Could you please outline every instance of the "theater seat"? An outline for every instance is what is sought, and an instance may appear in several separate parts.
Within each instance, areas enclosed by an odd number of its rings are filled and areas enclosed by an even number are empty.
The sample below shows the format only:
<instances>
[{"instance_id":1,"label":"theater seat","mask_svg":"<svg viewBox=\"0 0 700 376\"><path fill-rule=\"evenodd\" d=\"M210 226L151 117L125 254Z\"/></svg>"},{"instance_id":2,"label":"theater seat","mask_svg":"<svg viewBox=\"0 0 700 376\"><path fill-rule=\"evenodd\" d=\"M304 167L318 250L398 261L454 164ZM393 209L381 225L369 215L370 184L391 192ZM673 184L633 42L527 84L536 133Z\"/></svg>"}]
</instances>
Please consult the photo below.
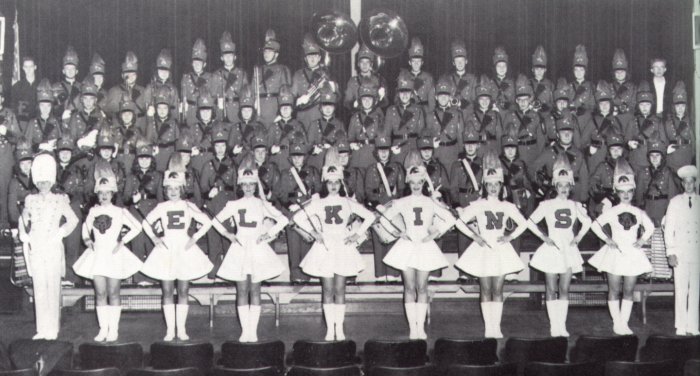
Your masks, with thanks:
<instances>
[{"instance_id":1,"label":"theater seat","mask_svg":"<svg viewBox=\"0 0 700 376\"><path fill-rule=\"evenodd\" d=\"M637 352L638 340L636 336L589 336L583 335L578 338L573 349L571 351L569 358L570 362L595 362L595 366L599 373L603 373L605 363L609 361L624 361L631 362L635 361Z\"/></svg>"},{"instance_id":2,"label":"theater seat","mask_svg":"<svg viewBox=\"0 0 700 376\"><path fill-rule=\"evenodd\" d=\"M475 340L463 339L440 338L435 341L432 361L438 369L444 370L450 365L456 364L477 365L489 365L498 362L497 351L497 340L492 338L484 339L473 339Z\"/></svg>"},{"instance_id":3,"label":"theater seat","mask_svg":"<svg viewBox=\"0 0 700 376\"><path fill-rule=\"evenodd\" d=\"M426 364L427 360L427 343L423 340L394 341L390 340L368 340L364 346L364 364L365 370L369 370L376 366L401 367L414 367Z\"/></svg>"},{"instance_id":4,"label":"theater seat","mask_svg":"<svg viewBox=\"0 0 700 376\"><path fill-rule=\"evenodd\" d=\"M684 376L700 376L700 359L690 359L685 363L684 370Z\"/></svg>"},{"instance_id":5,"label":"theater seat","mask_svg":"<svg viewBox=\"0 0 700 376\"><path fill-rule=\"evenodd\" d=\"M176 369L193 367L205 372L212 367L213 357L213 344L206 342L155 342L150 347L151 366L155 369Z\"/></svg>"},{"instance_id":6,"label":"theater seat","mask_svg":"<svg viewBox=\"0 0 700 376\"><path fill-rule=\"evenodd\" d=\"M298 366L324 368L334 368L357 364L359 360L356 355L356 346L355 342L350 340L340 341L319 341L302 340L294 342L292 353L292 364Z\"/></svg>"},{"instance_id":7,"label":"theater seat","mask_svg":"<svg viewBox=\"0 0 700 376\"><path fill-rule=\"evenodd\" d=\"M9 370L4 370L0 371L0 376L37 376L37 371L33 368L23 368L25 369Z\"/></svg>"},{"instance_id":8,"label":"theater seat","mask_svg":"<svg viewBox=\"0 0 700 376\"><path fill-rule=\"evenodd\" d=\"M126 376L202 376L206 375L199 369L194 367L185 367L187 368L167 369L161 369L145 368L135 369L128 372Z\"/></svg>"},{"instance_id":9,"label":"theater seat","mask_svg":"<svg viewBox=\"0 0 700 376\"><path fill-rule=\"evenodd\" d=\"M372 368L368 374L368 376L432 376L436 375L436 370L434 366L430 365L422 365L424 366L412 367L388 367L380 366Z\"/></svg>"},{"instance_id":10,"label":"theater seat","mask_svg":"<svg viewBox=\"0 0 700 376\"><path fill-rule=\"evenodd\" d=\"M644 346L640 351L639 360L645 362L652 361L673 360L673 375L679 376L683 375L683 369L686 362L690 359L700 358L700 337L684 337L656 335L652 335L648 337Z\"/></svg>"},{"instance_id":11,"label":"theater seat","mask_svg":"<svg viewBox=\"0 0 700 376\"><path fill-rule=\"evenodd\" d=\"M528 362L524 368L524 376L600 376L592 363L559 363L537 362Z\"/></svg>"},{"instance_id":12,"label":"theater seat","mask_svg":"<svg viewBox=\"0 0 700 376\"><path fill-rule=\"evenodd\" d=\"M506 363L516 363L518 366L518 374L522 374L526 363L534 362L562 363L566 361L566 356L568 345L568 339L563 337L545 338L519 338L515 337L507 339L502 359Z\"/></svg>"},{"instance_id":13,"label":"theater seat","mask_svg":"<svg viewBox=\"0 0 700 376\"><path fill-rule=\"evenodd\" d=\"M507 363L505 364L483 365L453 365L448 367L446 376L513 376L517 375L517 364L513 363Z\"/></svg>"},{"instance_id":14,"label":"theater seat","mask_svg":"<svg viewBox=\"0 0 700 376\"><path fill-rule=\"evenodd\" d=\"M233 369L218 367L211 369L208 375L211 376L277 376L281 374L278 368L274 367L265 367L249 369Z\"/></svg>"},{"instance_id":15,"label":"theater seat","mask_svg":"<svg viewBox=\"0 0 700 376\"><path fill-rule=\"evenodd\" d=\"M279 340L262 342L252 343L242 343L233 341L223 342L221 349L221 364L224 368L233 369L254 369L266 367L274 367L280 375L284 372L284 366L285 346L283 342Z\"/></svg>"},{"instance_id":16,"label":"theater seat","mask_svg":"<svg viewBox=\"0 0 700 376\"><path fill-rule=\"evenodd\" d=\"M295 366L290 369L286 376L361 376L362 373L358 365L352 365L350 366L339 367L331 368L321 368L307 367Z\"/></svg>"},{"instance_id":17,"label":"theater seat","mask_svg":"<svg viewBox=\"0 0 700 376\"><path fill-rule=\"evenodd\" d=\"M61 369L53 370L48 376L121 376L120 370L114 367L108 367L106 368L96 369L82 370L84 369L76 370L69 370Z\"/></svg>"},{"instance_id":18,"label":"theater seat","mask_svg":"<svg viewBox=\"0 0 700 376\"><path fill-rule=\"evenodd\" d=\"M123 374L132 369L143 367L143 347L138 343L84 343L79 346L80 365L82 369L95 369L111 367L118 368Z\"/></svg>"},{"instance_id":19,"label":"theater seat","mask_svg":"<svg viewBox=\"0 0 700 376\"><path fill-rule=\"evenodd\" d=\"M40 340L20 339L11 343L9 347L9 354L15 368L20 369L33 369L40 356L44 361L44 367L46 370L61 369L71 369L73 362L73 345L69 342L53 340Z\"/></svg>"},{"instance_id":20,"label":"theater seat","mask_svg":"<svg viewBox=\"0 0 700 376\"><path fill-rule=\"evenodd\" d=\"M673 361L643 362L611 361L605 364L605 376L651 376L670 375L671 367L673 367Z\"/></svg>"}]
</instances>

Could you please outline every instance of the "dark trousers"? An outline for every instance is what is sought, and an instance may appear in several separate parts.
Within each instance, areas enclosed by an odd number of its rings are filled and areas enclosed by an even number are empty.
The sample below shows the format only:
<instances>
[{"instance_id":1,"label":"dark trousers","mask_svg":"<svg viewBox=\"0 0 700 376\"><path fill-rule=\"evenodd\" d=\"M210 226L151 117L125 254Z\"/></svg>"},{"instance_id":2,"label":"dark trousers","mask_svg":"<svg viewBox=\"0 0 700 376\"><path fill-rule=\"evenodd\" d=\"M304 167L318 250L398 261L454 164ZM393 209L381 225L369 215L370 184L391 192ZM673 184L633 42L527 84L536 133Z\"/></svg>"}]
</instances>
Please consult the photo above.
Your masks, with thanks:
<instances>
[{"instance_id":1,"label":"dark trousers","mask_svg":"<svg viewBox=\"0 0 700 376\"><path fill-rule=\"evenodd\" d=\"M392 247L394 243L389 244L385 244L381 242L379 238L374 231L371 231L372 242L374 253L375 277L394 276L399 276L400 272L398 270L384 264L383 259Z\"/></svg>"},{"instance_id":2,"label":"dark trousers","mask_svg":"<svg viewBox=\"0 0 700 376\"><path fill-rule=\"evenodd\" d=\"M310 249L312 244L307 242L294 230L288 227L286 230L287 243L288 249L288 256L290 272L290 277L291 281L307 281L311 278L302 271L299 265Z\"/></svg>"},{"instance_id":3,"label":"dark trousers","mask_svg":"<svg viewBox=\"0 0 700 376\"><path fill-rule=\"evenodd\" d=\"M473 240L465 235L460 231L458 231L458 236L457 240L458 248L458 256L462 257L461 256L469 245L473 242ZM459 275L462 276L467 276L467 274L459 269Z\"/></svg>"}]
</instances>

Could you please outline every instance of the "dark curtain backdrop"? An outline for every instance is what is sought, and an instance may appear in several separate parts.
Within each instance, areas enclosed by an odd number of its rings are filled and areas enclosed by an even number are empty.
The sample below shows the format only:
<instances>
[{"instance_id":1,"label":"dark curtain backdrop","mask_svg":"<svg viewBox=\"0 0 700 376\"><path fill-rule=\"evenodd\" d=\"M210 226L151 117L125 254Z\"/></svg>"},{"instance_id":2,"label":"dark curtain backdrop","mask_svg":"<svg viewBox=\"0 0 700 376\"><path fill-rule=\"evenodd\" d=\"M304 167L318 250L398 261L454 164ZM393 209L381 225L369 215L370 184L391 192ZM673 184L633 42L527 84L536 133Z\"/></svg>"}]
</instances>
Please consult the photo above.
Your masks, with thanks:
<instances>
[{"instance_id":1,"label":"dark curtain backdrop","mask_svg":"<svg viewBox=\"0 0 700 376\"><path fill-rule=\"evenodd\" d=\"M684 0L362 0L363 15L375 8L387 8L397 11L407 24L410 35L420 37L426 47L426 69L437 77L450 68L449 49L451 39L464 38L469 55L469 70L478 73L490 72L494 46L503 45L509 54L511 71L529 73L531 56L536 46L541 43L549 54L549 78L570 77L574 46L580 43L585 44L590 58L589 79L610 79L612 54L616 47L623 48L628 56L633 81L648 78L648 62L652 57L661 56L668 59L668 76L673 80L683 78L690 89L693 69L691 20L692 2ZM182 73L188 71L192 43L199 36L206 40L209 53L208 70L220 67L218 39L225 29L231 32L238 48L239 64L248 70L261 59L259 50L267 27L274 28L282 45L280 61L294 70L302 66L301 39L308 30L313 12L333 9L349 12L349 0L0 0L0 10L7 18L6 47L3 74L6 89L11 75L13 40L12 26L15 4L19 12L21 53L35 56L42 75L54 80L60 79L61 59L69 43L79 52L81 77L87 72L92 52L99 52L107 62L107 86L119 82L119 69L126 50L134 50L140 59L140 82L145 83L151 77L155 57L161 48L170 48L176 61L174 75L178 82ZM332 69L334 77L344 86L351 72L349 53L333 57ZM387 61L380 70L393 88L399 68L407 66L407 54Z\"/></svg>"},{"instance_id":2,"label":"dark curtain backdrop","mask_svg":"<svg viewBox=\"0 0 700 376\"><path fill-rule=\"evenodd\" d=\"M547 75L553 79L560 77L572 78L572 65L574 48L578 43L586 46L589 57L588 77L594 80L603 79L610 80L612 55L616 48L624 48L629 62L633 81L649 78L649 59L659 56L668 59L667 78L685 80L687 88L692 88L693 61L691 16L693 3L688 0L410 0L362 0L362 16L377 8L384 8L396 11L404 20L411 36L420 37L426 49L425 68L437 77L451 68L450 43L454 38L461 38L465 41L469 56L468 70L475 73L491 73L494 47L501 45L506 48L510 61L510 73L514 78L518 71L530 75L531 57L537 45L542 44L548 55L549 65ZM407 67L407 53L398 58L389 60L380 71L393 84L401 67Z\"/></svg>"},{"instance_id":3,"label":"dark curtain backdrop","mask_svg":"<svg viewBox=\"0 0 700 376\"><path fill-rule=\"evenodd\" d=\"M92 54L97 51L107 64L106 87L120 82L120 67L126 52L133 49L139 60L139 82L145 84L153 74L156 56L162 48L169 48L175 60L173 76L178 84L182 74L190 70L191 47L197 38L203 38L208 48L208 71L221 67L219 44L220 35L227 30L232 34L238 53L238 64L250 73L253 65L262 63L262 47L265 31L273 27L282 46L279 61L294 71L303 65L301 43L305 32L309 31L313 12L334 9L349 13L349 0L2 0L0 10L8 19L4 73L6 86L11 76L13 36L11 28L16 3L19 14L21 55L33 55L37 60L41 75L55 81L61 78L61 60L67 45L74 45L80 57L79 78L87 74ZM332 75L344 82L350 77L350 54L332 56Z\"/></svg>"}]
</instances>

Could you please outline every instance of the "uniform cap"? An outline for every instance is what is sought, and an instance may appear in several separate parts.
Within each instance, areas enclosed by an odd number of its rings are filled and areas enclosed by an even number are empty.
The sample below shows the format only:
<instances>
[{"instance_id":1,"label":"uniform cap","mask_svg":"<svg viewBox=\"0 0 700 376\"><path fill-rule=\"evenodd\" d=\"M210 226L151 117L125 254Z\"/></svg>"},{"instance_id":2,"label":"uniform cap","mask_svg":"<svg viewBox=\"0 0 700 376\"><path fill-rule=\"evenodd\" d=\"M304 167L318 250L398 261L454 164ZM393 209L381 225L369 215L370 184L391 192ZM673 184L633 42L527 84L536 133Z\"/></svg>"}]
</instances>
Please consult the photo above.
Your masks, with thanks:
<instances>
[{"instance_id":1,"label":"uniform cap","mask_svg":"<svg viewBox=\"0 0 700 376\"><path fill-rule=\"evenodd\" d=\"M31 145L28 141L23 139L18 142L15 151L15 158L17 162L25 160L29 160L33 159L33 155Z\"/></svg>"},{"instance_id":2,"label":"uniform cap","mask_svg":"<svg viewBox=\"0 0 700 376\"><path fill-rule=\"evenodd\" d=\"M613 97L613 89L605 80L600 80L596 86L595 97L596 101L599 102L607 100L610 101Z\"/></svg>"},{"instance_id":3,"label":"uniform cap","mask_svg":"<svg viewBox=\"0 0 700 376\"><path fill-rule=\"evenodd\" d=\"M379 149L387 149L391 147L391 142L389 137L385 135L380 135L382 136L378 136L375 140L375 147Z\"/></svg>"},{"instance_id":4,"label":"uniform cap","mask_svg":"<svg viewBox=\"0 0 700 376\"><path fill-rule=\"evenodd\" d=\"M97 138L97 145L96 143L97 148L115 148L115 140L112 134L113 133L106 128L100 131Z\"/></svg>"},{"instance_id":5,"label":"uniform cap","mask_svg":"<svg viewBox=\"0 0 700 376\"><path fill-rule=\"evenodd\" d=\"M613 70L627 70L628 68L628 62L625 54L623 50L621 49L616 49L613 56L612 62L612 66Z\"/></svg>"},{"instance_id":6,"label":"uniform cap","mask_svg":"<svg viewBox=\"0 0 700 376\"><path fill-rule=\"evenodd\" d=\"M648 145L647 151L647 155L654 152L659 153L664 156L666 155L667 146L665 144L662 140L654 139L656 140L651 140Z\"/></svg>"},{"instance_id":7,"label":"uniform cap","mask_svg":"<svg viewBox=\"0 0 700 376\"><path fill-rule=\"evenodd\" d=\"M343 139L338 140L335 145L339 153L342 153L347 152L347 153L351 152L351 148L350 148L349 144L345 138L341 138ZM377 139L376 147L379 148L379 140Z\"/></svg>"},{"instance_id":8,"label":"uniform cap","mask_svg":"<svg viewBox=\"0 0 700 376\"><path fill-rule=\"evenodd\" d=\"M625 144L623 139L621 135L615 133L607 137L606 142L606 143L608 147L609 148L613 146L624 146Z\"/></svg>"},{"instance_id":9,"label":"uniform cap","mask_svg":"<svg viewBox=\"0 0 700 376\"><path fill-rule=\"evenodd\" d=\"M213 143L222 142L227 142L228 140L228 135L226 131L223 126L219 125L216 125L212 130L212 141Z\"/></svg>"},{"instance_id":10,"label":"uniform cap","mask_svg":"<svg viewBox=\"0 0 700 376\"><path fill-rule=\"evenodd\" d=\"M71 150L71 152L74 148L74 144L73 140L69 137L61 137L57 142L56 148L58 151L65 150Z\"/></svg>"},{"instance_id":11,"label":"uniform cap","mask_svg":"<svg viewBox=\"0 0 700 376\"><path fill-rule=\"evenodd\" d=\"M397 82L397 90L400 91L411 91L411 93L414 89L414 83L409 80L403 77L399 77L398 81Z\"/></svg>"},{"instance_id":12,"label":"uniform cap","mask_svg":"<svg viewBox=\"0 0 700 376\"><path fill-rule=\"evenodd\" d=\"M456 40L451 43L451 53L452 59L454 59L458 57L462 57L467 58L467 51L464 42L460 40Z\"/></svg>"},{"instance_id":13,"label":"uniform cap","mask_svg":"<svg viewBox=\"0 0 700 376\"><path fill-rule=\"evenodd\" d=\"M156 61L156 65L157 69L163 69L170 70L170 69L172 65L172 56L169 50L167 49L162 49L157 57Z\"/></svg>"},{"instance_id":14,"label":"uniform cap","mask_svg":"<svg viewBox=\"0 0 700 376\"><path fill-rule=\"evenodd\" d=\"M547 57L546 53L544 49L540 44L535 50L532 56L532 66L535 67L545 67L546 69L547 63Z\"/></svg>"},{"instance_id":15,"label":"uniform cap","mask_svg":"<svg viewBox=\"0 0 700 376\"><path fill-rule=\"evenodd\" d=\"M376 57L376 55L369 49L367 45L363 44L362 44L359 49L357 55L357 61L358 61L364 58L369 60L373 62Z\"/></svg>"},{"instance_id":16,"label":"uniform cap","mask_svg":"<svg viewBox=\"0 0 700 376\"><path fill-rule=\"evenodd\" d=\"M304 53L304 55L316 54L320 54L321 52L320 46L316 43L311 35L312 34L306 34L304 37L302 44L302 48Z\"/></svg>"},{"instance_id":17,"label":"uniform cap","mask_svg":"<svg viewBox=\"0 0 700 376\"><path fill-rule=\"evenodd\" d=\"M335 92L329 89L323 89L321 90L320 99L320 103L323 104L336 104L337 100L337 96L336 96Z\"/></svg>"},{"instance_id":18,"label":"uniform cap","mask_svg":"<svg viewBox=\"0 0 700 376\"><path fill-rule=\"evenodd\" d=\"M574 120L571 113L568 109L563 111L562 116L556 120L555 125L556 131L570 130L574 130Z\"/></svg>"},{"instance_id":19,"label":"uniform cap","mask_svg":"<svg viewBox=\"0 0 700 376\"><path fill-rule=\"evenodd\" d=\"M189 134L185 133L180 136L176 141L175 146L176 151L181 152L186 152L191 153L193 145L191 140L190 139Z\"/></svg>"},{"instance_id":20,"label":"uniform cap","mask_svg":"<svg viewBox=\"0 0 700 376\"><path fill-rule=\"evenodd\" d=\"M294 96L291 91L289 87L290 86L285 85L281 86L279 90L278 103L279 106L288 105L294 106Z\"/></svg>"},{"instance_id":21,"label":"uniform cap","mask_svg":"<svg viewBox=\"0 0 700 376\"><path fill-rule=\"evenodd\" d=\"M570 102L573 96L573 92L571 87L564 78L560 78L557 82L556 88L554 92L554 100L556 101L561 99L565 99Z\"/></svg>"},{"instance_id":22,"label":"uniform cap","mask_svg":"<svg viewBox=\"0 0 700 376\"><path fill-rule=\"evenodd\" d=\"M574 56L573 64L574 66L578 66L587 67L588 65L588 58L585 46L583 45L577 45L575 49Z\"/></svg>"},{"instance_id":23,"label":"uniform cap","mask_svg":"<svg viewBox=\"0 0 700 376\"><path fill-rule=\"evenodd\" d=\"M501 46L495 48L493 58L492 56L493 65L495 65L499 62L505 62L506 64L509 62L509 58L507 53L505 49Z\"/></svg>"},{"instance_id":24,"label":"uniform cap","mask_svg":"<svg viewBox=\"0 0 700 376\"><path fill-rule=\"evenodd\" d=\"M259 135L258 135L252 138L251 145L253 149L261 147L266 148L268 147L267 141L263 136Z\"/></svg>"},{"instance_id":25,"label":"uniform cap","mask_svg":"<svg viewBox=\"0 0 700 376\"><path fill-rule=\"evenodd\" d=\"M654 95L652 92L648 82L642 81L639 85L637 89L637 93L636 97L637 103L647 102L654 103Z\"/></svg>"},{"instance_id":26,"label":"uniform cap","mask_svg":"<svg viewBox=\"0 0 700 376\"><path fill-rule=\"evenodd\" d=\"M305 144L299 140L295 139L294 140L290 146L289 153L291 155L306 155L307 153L307 148Z\"/></svg>"},{"instance_id":27,"label":"uniform cap","mask_svg":"<svg viewBox=\"0 0 700 376\"><path fill-rule=\"evenodd\" d=\"M372 97L374 100L378 94L377 89L375 86L371 85L362 85L358 90L358 96L359 98L366 97Z\"/></svg>"},{"instance_id":28,"label":"uniform cap","mask_svg":"<svg viewBox=\"0 0 700 376\"><path fill-rule=\"evenodd\" d=\"M65 54L63 58L63 66L68 65L73 65L77 67L79 62L78 54L77 53L73 46L68 46L66 50Z\"/></svg>"},{"instance_id":29,"label":"uniform cap","mask_svg":"<svg viewBox=\"0 0 700 376\"><path fill-rule=\"evenodd\" d=\"M46 153L42 153L34 157L31 169L31 173L32 181L36 184L40 182L48 182L52 184L56 183L56 176L57 170L56 161L54 157L50 154Z\"/></svg>"},{"instance_id":30,"label":"uniform cap","mask_svg":"<svg viewBox=\"0 0 700 376\"><path fill-rule=\"evenodd\" d=\"M690 165L686 165L679 168L677 173L678 175L681 179L690 178L696 178L697 180L698 174L698 170L696 166Z\"/></svg>"},{"instance_id":31,"label":"uniform cap","mask_svg":"<svg viewBox=\"0 0 700 376\"><path fill-rule=\"evenodd\" d=\"M452 85L449 81L445 80L440 80L437 84L435 89L436 93L436 95L445 94L452 95L452 94L454 90Z\"/></svg>"},{"instance_id":32,"label":"uniform cap","mask_svg":"<svg viewBox=\"0 0 700 376\"><path fill-rule=\"evenodd\" d=\"M83 81L81 89L81 94L82 96L86 96L90 95L93 96L97 96L97 87L93 82L92 80L88 79Z\"/></svg>"},{"instance_id":33,"label":"uniform cap","mask_svg":"<svg viewBox=\"0 0 700 376\"><path fill-rule=\"evenodd\" d=\"M271 29L268 29L265 34L264 49L269 49L279 53L281 46L278 40L277 40L275 31Z\"/></svg>"},{"instance_id":34,"label":"uniform cap","mask_svg":"<svg viewBox=\"0 0 700 376\"><path fill-rule=\"evenodd\" d=\"M134 113L135 115L138 111L138 108L136 104L132 99L127 96L125 96L122 100L119 105L119 108L120 112L125 111L130 111Z\"/></svg>"},{"instance_id":35,"label":"uniform cap","mask_svg":"<svg viewBox=\"0 0 700 376\"><path fill-rule=\"evenodd\" d=\"M678 104L683 103L687 104L688 100L685 85L683 81L678 81L675 86L672 93L673 101L674 104Z\"/></svg>"},{"instance_id":36,"label":"uniform cap","mask_svg":"<svg viewBox=\"0 0 700 376\"><path fill-rule=\"evenodd\" d=\"M411 41L408 51L409 55L409 58L413 58L415 57L422 58L424 55L424 48L422 43L420 39L416 37L414 37ZM465 51L465 55L466 57L466 53Z\"/></svg>"},{"instance_id":37,"label":"uniform cap","mask_svg":"<svg viewBox=\"0 0 700 376\"><path fill-rule=\"evenodd\" d=\"M92 57L91 63L89 69L89 74L91 75L98 74L102 74L104 75L106 71L106 66L105 62L102 58L98 53L94 53Z\"/></svg>"},{"instance_id":38,"label":"uniform cap","mask_svg":"<svg viewBox=\"0 0 700 376\"><path fill-rule=\"evenodd\" d=\"M137 57L134 52L130 51L129 50L126 54L125 61L123 62L121 67L122 73L135 72L138 70L138 61Z\"/></svg>"},{"instance_id":39,"label":"uniform cap","mask_svg":"<svg viewBox=\"0 0 700 376\"><path fill-rule=\"evenodd\" d=\"M37 87L37 102L46 102L53 103L54 98L50 83L48 79L44 78L39 83Z\"/></svg>"},{"instance_id":40,"label":"uniform cap","mask_svg":"<svg viewBox=\"0 0 700 376\"><path fill-rule=\"evenodd\" d=\"M220 39L220 51L222 55L228 53L235 53L236 47L235 43L233 42L231 34L227 31L224 31Z\"/></svg>"},{"instance_id":41,"label":"uniform cap","mask_svg":"<svg viewBox=\"0 0 700 376\"><path fill-rule=\"evenodd\" d=\"M207 58L207 51L206 46L204 42L201 38L198 38L195 42L192 49L192 54L191 59L194 60L199 60L205 62L206 62Z\"/></svg>"},{"instance_id":42,"label":"uniform cap","mask_svg":"<svg viewBox=\"0 0 700 376\"><path fill-rule=\"evenodd\" d=\"M468 143L478 143L482 140L481 139L479 132L470 124L469 124L464 127L463 136L463 143L467 144Z\"/></svg>"},{"instance_id":43,"label":"uniform cap","mask_svg":"<svg viewBox=\"0 0 700 376\"><path fill-rule=\"evenodd\" d=\"M205 109L209 108L210 109L214 107L214 100L211 94L207 90L203 90L200 94L197 99L197 108L200 109Z\"/></svg>"},{"instance_id":44,"label":"uniform cap","mask_svg":"<svg viewBox=\"0 0 700 376\"><path fill-rule=\"evenodd\" d=\"M516 97L525 96L531 96L534 94L533 89L529 81L525 75L521 74L517 77L515 84L516 88Z\"/></svg>"}]
</instances>

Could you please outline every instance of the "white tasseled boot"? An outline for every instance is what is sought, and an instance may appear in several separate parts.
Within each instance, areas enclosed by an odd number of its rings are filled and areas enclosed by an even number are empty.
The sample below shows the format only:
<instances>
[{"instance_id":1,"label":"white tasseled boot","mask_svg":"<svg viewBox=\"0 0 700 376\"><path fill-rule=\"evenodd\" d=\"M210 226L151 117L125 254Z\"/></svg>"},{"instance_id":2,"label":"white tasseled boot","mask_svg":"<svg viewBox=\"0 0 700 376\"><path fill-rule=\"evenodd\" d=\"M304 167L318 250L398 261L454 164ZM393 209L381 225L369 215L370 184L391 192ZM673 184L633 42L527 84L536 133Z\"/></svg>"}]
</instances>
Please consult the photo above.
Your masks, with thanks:
<instances>
[{"instance_id":1,"label":"white tasseled boot","mask_svg":"<svg viewBox=\"0 0 700 376\"><path fill-rule=\"evenodd\" d=\"M504 302L491 302L492 306L493 321L492 322L493 337L499 339L504 337L501 331L501 326L503 307Z\"/></svg>"},{"instance_id":2,"label":"white tasseled boot","mask_svg":"<svg viewBox=\"0 0 700 376\"><path fill-rule=\"evenodd\" d=\"M409 339L417 339L416 320L416 305L415 301L410 303L404 303L405 311L406 316L409 327Z\"/></svg>"},{"instance_id":3,"label":"white tasseled boot","mask_svg":"<svg viewBox=\"0 0 700 376\"><path fill-rule=\"evenodd\" d=\"M547 314L549 318L550 324L550 336L555 337L559 336L558 317L557 312L558 306L556 300L550 300L546 302L546 308Z\"/></svg>"},{"instance_id":4,"label":"white tasseled boot","mask_svg":"<svg viewBox=\"0 0 700 376\"><path fill-rule=\"evenodd\" d=\"M109 317L109 321L108 334L105 341L112 342L117 341L118 338L119 326L122 308L121 306L108 306L110 314Z\"/></svg>"},{"instance_id":5,"label":"white tasseled boot","mask_svg":"<svg viewBox=\"0 0 700 376\"><path fill-rule=\"evenodd\" d=\"M177 304L176 307L177 336L178 339L185 341L189 340L189 336L187 335L186 328L186 324L189 307L189 305L185 304Z\"/></svg>"},{"instance_id":6,"label":"white tasseled boot","mask_svg":"<svg viewBox=\"0 0 700 376\"><path fill-rule=\"evenodd\" d=\"M482 316L484 321L484 328L485 326L484 337L487 338L492 338L493 336L492 331L492 327L491 320L492 322L491 302L481 302L480 304L482 312Z\"/></svg>"},{"instance_id":7,"label":"white tasseled boot","mask_svg":"<svg viewBox=\"0 0 700 376\"><path fill-rule=\"evenodd\" d=\"M557 302L558 304L558 308L557 313L558 311L559 329L559 335L565 337L569 337L569 334L567 330L567 320L569 304L568 300L559 299Z\"/></svg>"},{"instance_id":8,"label":"white tasseled boot","mask_svg":"<svg viewBox=\"0 0 700 376\"><path fill-rule=\"evenodd\" d=\"M630 335L634 334L632 330L629 327L628 323L631 313L633 305L633 301L629 300L623 299L621 303L620 314L620 327L624 335Z\"/></svg>"},{"instance_id":9,"label":"white tasseled boot","mask_svg":"<svg viewBox=\"0 0 700 376\"><path fill-rule=\"evenodd\" d=\"M95 338L94 336L94 341L100 342L105 341L109 332L109 306L96 306L95 310L99 327L99 332Z\"/></svg>"},{"instance_id":10,"label":"white tasseled boot","mask_svg":"<svg viewBox=\"0 0 700 376\"><path fill-rule=\"evenodd\" d=\"M620 304L619 300L608 300L608 306L609 310L613 323L613 332L619 335L623 335L625 334L620 324Z\"/></svg>"},{"instance_id":11,"label":"white tasseled boot","mask_svg":"<svg viewBox=\"0 0 700 376\"><path fill-rule=\"evenodd\" d=\"M335 304L323 304L323 308L324 316L326 322L327 330L325 338L326 341L333 341L335 338Z\"/></svg>"},{"instance_id":12,"label":"white tasseled boot","mask_svg":"<svg viewBox=\"0 0 700 376\"><path fill-rule=\"evenodd\" d=\"M427 313L428 307L428 303L415 303L415 308L416 316L415 320L416 324L416 334L418 339L427 339L427 334L425 331L425 324Z\"/></svg>"},{"instance_id":13,"label":"white tasseled boot","mask_svg":"<svg viewBox=\"0 0 700 376\"><path fill-rule=\"evenodd\" d=\"M164 304L162 307L165 321L166 323L166 335L163 340L166 341L172 341L175 337L175 304Z\"/></svg>"},{"instance_id":14,"label":"white tasseled boot","mask_svg":"<svg viewBox=\"0 0 700 376\"><path fill-rule=\"evenodd\" d=\"M344 327L343 329L345 315L346 305L344 304L336 304L334 314L335 312L335 340L340 341L345 340Z\"/></svg>"},{"instance_id":15,"label":"white tasseled boot","mask_svg":"<svg viewBox=\"0 0 700 376\"><path fill-rule=\"evenodd\" d=\"M249 331L248 342L257 342L258 340L257 333L257 329L260 317L261 311L261 305L250 305L249 308L250 308L248 320L248 327Z\"/></svg>"},{"instance_id":16,"label":"white tasseled boot","mask_svg":"<svg viewBox=\"0 0 700 376\"><path fill-rule=\"evenodd\" d=\"M249 342L248 330L249 332L249 305L243 305L241 306L237 306L237 312L241 328L241 334L239 338L239 342Z\"/></svg>"}]
</instances>

